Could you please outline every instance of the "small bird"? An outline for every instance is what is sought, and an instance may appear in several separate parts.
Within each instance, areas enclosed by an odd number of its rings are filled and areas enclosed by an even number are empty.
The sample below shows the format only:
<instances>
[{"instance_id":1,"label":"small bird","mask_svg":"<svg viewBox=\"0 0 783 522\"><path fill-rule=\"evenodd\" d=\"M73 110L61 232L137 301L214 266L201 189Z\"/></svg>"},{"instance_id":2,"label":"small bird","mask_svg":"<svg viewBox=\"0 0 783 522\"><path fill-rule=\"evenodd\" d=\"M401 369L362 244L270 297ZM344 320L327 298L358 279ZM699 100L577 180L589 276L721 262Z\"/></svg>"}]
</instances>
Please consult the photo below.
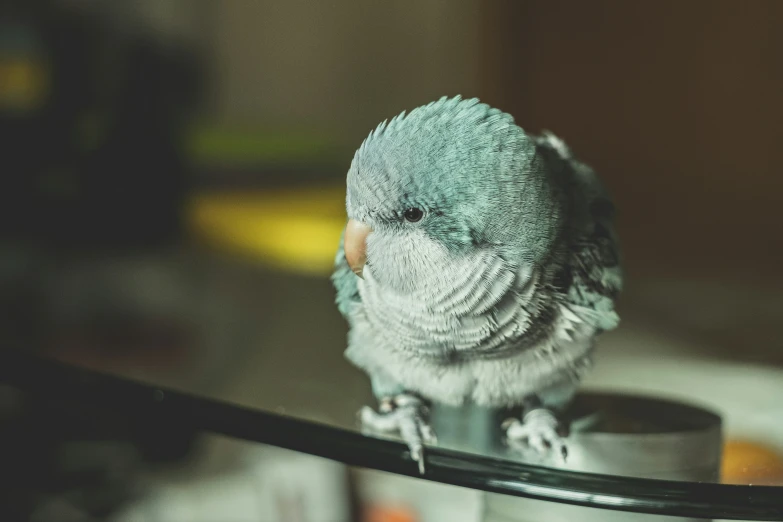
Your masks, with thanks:
<instances>
[{"instance_id":1,"label":"small bird","mask_svg":"<svg viewBox=\"0 0 783 522\"><path fill-rule=\"evenodd\" d=\"M549 132L537 137L525 133L510 115L472 98L445 97L377 125L355 153L347 175L346 207L348 220L340 241L332 277L338 308L349 324L347 359L368 374L379 408L364 407L359 414L366 429L399 433L424 474L424 445L437 443L428 418L428 406L434 403L457 406L468 402L490 408L522 407L522 416L502 423L506 439L512 447L532 449L538 455L568 455L558 411L569 402L586 370L590 369L596 336L620 323L614 305L622 286L620 255L614 228L614 206L593 170L575 158L565 143Z\"/></svg>"}]
</instances>

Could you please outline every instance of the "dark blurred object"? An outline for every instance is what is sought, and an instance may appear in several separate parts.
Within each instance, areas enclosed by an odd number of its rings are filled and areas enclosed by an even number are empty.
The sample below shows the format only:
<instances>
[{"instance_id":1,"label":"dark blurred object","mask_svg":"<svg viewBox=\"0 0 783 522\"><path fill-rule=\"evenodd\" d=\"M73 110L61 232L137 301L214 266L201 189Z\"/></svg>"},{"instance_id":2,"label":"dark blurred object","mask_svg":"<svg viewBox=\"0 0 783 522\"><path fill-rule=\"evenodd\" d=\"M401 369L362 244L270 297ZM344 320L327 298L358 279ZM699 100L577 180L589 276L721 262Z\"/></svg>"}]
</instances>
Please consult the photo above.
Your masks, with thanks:
<instances>
[{"instance_id":1,"label":"dark blurred object","mask_svg":"<svg viewBox=\"0 0 783 522\"><path fill-rule=\"evenodd\" d=\"M96 257L92 259L58 260L41 281L38 314L45 326L39 340L42 353L81 366L111 372L143 371L147 374L163 374L195 377L191 373L204 356L203 339L211 333L210 326L214 324L214 310L202 314L191 303L199 303L209 289L209 272L200 270L187 260L188 255L196 255L191 251L180 253L154 252L150 254ZM210 373L217 373L219 367L214 363L210 365ZM218 291L210 294L213 302L219 299Z\"/></svg>"},{"instance_id":2,"label":"dark blurred object","mask_svg":"<svg viewBox=\"0 0 783 522\"><path fill-rule=\"evenodd\" d=\"M0 493L0 519L42 521L48 522L102 520L134 498L139 490L142 473L154 465L179 461L188 455L196 438L193 431L160 418L143 424L121 412L97 412L80 404L50 396L43 390L38 394L23 394L14 388L3 386L0 390L0 455L3 465L0 469L0 479L5 486Z\"/></svg>"},{"instance_id":3,"label":"dark blurred object","mask_svg":"<svg viewBox=\"0 0 783 522\"><path fill-rule=\"evenodd\" d=\"M0 344L3 348L12 347L22 347L29 349L39 345L43 333L42 328L43 318L40 313L45 294L41 285L41 274L47 266L47 259L38 252L18 246L7 245L0 245Z\"/></svg>"},{"instance_id":4,"label":"dark blurred object","mask_svg":"<svg viewBox=\"0 0 783 522\"><path fill-rule=\"evenodd\" d=\"M53 1L5 1L0 9L0 133L2 137L3 183L0 193L3 238L70 248L105 248L157 246L175 241L183 230L182 206L189 184L184 152L185 123L196 101L200 83L196 57L190 51L153 39L147 32L113 28L111 18Z\"/></svg>"},{"instance_id":5,"label":"dark blurred object","mask_svg":"<svg viewBox=\"0 0 783 522\"><path fill-rule=\"evenodd\" d=\"M777 280L783 258L783 242L778 239L783 221L778 208L783 204L783 183L778 150L783 137L783 44L783 2L776 0L738 2L730 0L654 1L595 0L584 2L553 0L543 2L508 0L484 3L483 99L513 113L523 127L535 133L548 128L572 146L575 153L595 167L616 199L619 225L629 276L659 275L701 278Z\"/></svg>"}]
</instances>

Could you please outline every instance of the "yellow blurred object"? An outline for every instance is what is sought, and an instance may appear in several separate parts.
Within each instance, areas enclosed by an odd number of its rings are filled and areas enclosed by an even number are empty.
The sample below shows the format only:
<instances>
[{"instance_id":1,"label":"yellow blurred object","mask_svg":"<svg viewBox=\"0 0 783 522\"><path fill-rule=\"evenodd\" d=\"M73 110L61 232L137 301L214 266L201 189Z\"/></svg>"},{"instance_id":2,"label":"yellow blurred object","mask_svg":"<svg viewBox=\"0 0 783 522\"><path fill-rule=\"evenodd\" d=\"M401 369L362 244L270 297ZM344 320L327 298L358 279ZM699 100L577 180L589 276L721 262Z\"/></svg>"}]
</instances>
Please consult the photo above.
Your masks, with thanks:
<instances>
[{"instance_id":1,"label":"yellow blurred object","mask_svg":"<svg viewBox=\"0 0 783 522\"><path fill-rule=\"evenodd\" d=\"M362 519L363 522L416 522L416 518L410 510L403 507L393 507L377 505L372 505L365 509Z\"/></svg>"},{"instance_id":2,"label":"yellow blurred object","mask_svg":"<svg viewBox=\"0 0 783 522\"><path fill-rule=\"evenodd\" d=\"M0 55L0 107L4 110L11 110L23 112L38 109L46 99L48 83L48 71L40 60L30 59Z\"/></svg>"},{"instance_id":3,"label":"yellow blurred object","mask_svg":"<svg viewBox=\"0 0 783 522\"><path fill-rule=\"evenodd\" d=\"M210 244L250 255L267 264L280 269L317 275L329 274L332 269L339 239L346 222L345 209L345 189L341 187L330 187L323 189L293 189L257 192L217 193L200 194L193 198L188 209L188 220L195 234Z\"/></svg>"},{"instance_id":4,"label":"yellow blurred object","mask_svg":"<svg viewBox=\"0 0 783 522\"><path fill-rule=\"evenodd\" d=\"M722 482L734 484L777 485L783 485L783 457L770 447L754 442L742 440L728 440L724 446L721 474Z\"/></svg>"}]
</instances>

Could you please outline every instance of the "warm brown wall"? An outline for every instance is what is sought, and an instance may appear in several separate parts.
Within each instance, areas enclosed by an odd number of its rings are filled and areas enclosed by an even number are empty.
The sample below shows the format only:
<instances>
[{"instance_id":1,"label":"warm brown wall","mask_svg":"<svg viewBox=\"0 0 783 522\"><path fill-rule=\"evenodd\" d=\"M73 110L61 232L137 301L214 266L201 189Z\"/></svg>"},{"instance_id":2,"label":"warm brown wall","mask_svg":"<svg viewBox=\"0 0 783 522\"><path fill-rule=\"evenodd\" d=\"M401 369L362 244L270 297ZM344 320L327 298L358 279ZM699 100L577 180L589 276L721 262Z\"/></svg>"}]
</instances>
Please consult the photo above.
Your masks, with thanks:
<instances>
[{"instance_id":1,"label":"warm brown wall","mask_svg":"<svg viewBox=\"0 0 783 522\"><path fill-rule=\"evenodd\" d=\"M680 1L574 0L484 2L483 25L483 98L513 113L521 125L533 131L548 128L565 138L579 154L600 170L622 210L620 226L631 270L644 271L668 264L690 274L715 272L722 277L739 272L780 277L783 260L782 234L783 184L780 159L783 154L783 0L696 0Z\"/></svg>"},{"instance_id":2,"label":"warm brown wall","mask_svg":"<svg viewBox=\"0 0 783 522\"><path fill-rule=\"evenodd\" d=\"M211 117L223 124L290 128L307 127L335 134L353 150L374 126L404 109L410 109L446 94L476 95L479 0L430 0L410 2L376 2L291 0L271 1L238 0L220 2L214 5L211 51L215 72Z\"/></svg>"},{"instance_id":3,"label":"warm brown wall","mask_svg":"<svg viewBox=\"0 0 783 522\"><path fill-rule=\"evenodd\" d=\"M151 32L158 39L191 45L202 53L208 71L203 121L229 127L287 131L303 129L330 134L337 142L346 146L349 161L354 149L372 128L385 119L447 94L477 95L480 0L425 0L406 2L379 2L292 0L135 0L131 2L102 2L98 0L80 0L77 4L107 15L127 30Z\"/></svg>"}]
</instances>

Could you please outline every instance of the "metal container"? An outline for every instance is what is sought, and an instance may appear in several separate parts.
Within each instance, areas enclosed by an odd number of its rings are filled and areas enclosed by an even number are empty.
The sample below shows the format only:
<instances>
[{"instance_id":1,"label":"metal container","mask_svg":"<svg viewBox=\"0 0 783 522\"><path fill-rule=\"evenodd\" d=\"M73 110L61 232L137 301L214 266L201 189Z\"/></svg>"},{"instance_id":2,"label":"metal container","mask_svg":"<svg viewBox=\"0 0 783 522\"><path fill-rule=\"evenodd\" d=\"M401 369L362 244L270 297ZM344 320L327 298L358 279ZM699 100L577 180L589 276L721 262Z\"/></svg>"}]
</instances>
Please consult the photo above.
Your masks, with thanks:
<instances>
[{"instance_id":1,"label":"metal container","mask_svg":"<svg viewBox=\"0 0 783 522\"><path fill-rule=\"evenodd\" d=\"M722 443L721 418L700 408L666 400L610 393L584 392L577 395L563 416L570 426L568 441L569 454L567 462L525 460L524 456L512 452L505 446L500 426L505 417L519 416L521 412L512 410L492 410L469 405L459 408L437 406L433 408L432 421L441 445L462 451L573 471L624 476L684 481L713 482L719 479ZM599 510L493 494L486 494L485 499L484 522L594 521L683 521L692 519L676 518Z\"/></svg>"}]
</instances>

